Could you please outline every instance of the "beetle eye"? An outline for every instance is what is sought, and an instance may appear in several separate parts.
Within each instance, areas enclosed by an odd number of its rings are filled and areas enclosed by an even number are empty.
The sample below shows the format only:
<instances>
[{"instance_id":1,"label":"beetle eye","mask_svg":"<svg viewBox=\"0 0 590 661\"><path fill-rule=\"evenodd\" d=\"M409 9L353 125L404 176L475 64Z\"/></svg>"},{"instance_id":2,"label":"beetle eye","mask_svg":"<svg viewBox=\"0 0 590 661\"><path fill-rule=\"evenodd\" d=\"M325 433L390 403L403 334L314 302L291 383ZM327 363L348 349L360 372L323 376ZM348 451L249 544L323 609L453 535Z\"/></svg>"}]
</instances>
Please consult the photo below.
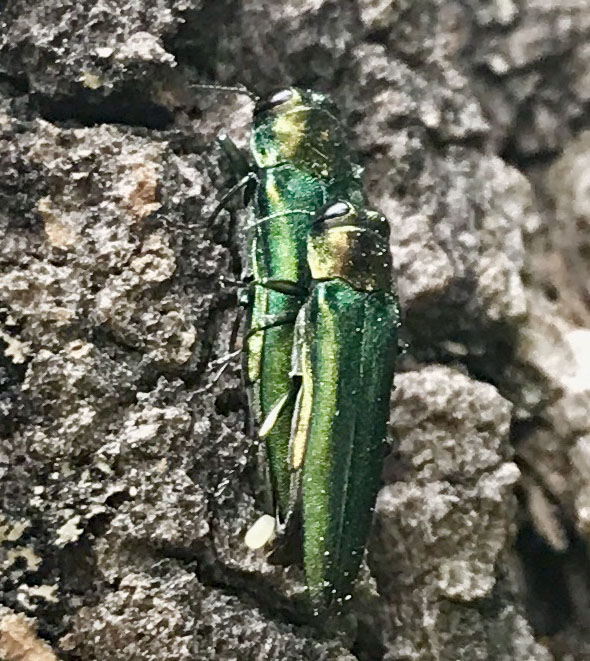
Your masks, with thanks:
<instances>
[{"instance_id":1,"label":"beetle eye","mask_svg":"<svg viewBox=\"0 0 590 661\"><path fill-rule=\"evenodd\" d=\"M332 204L326 208L318 219L318 222L322 222L337 218L343 217L351 213L352 209L351 205L348 202L339 201Z\"/></svg>"},{"instance_id":2,"label":"beetle eye","mask_svg":"<svg viewBox=\"0 0 590 661\"><path fill-rule=\"evenodd\" d=\"M256 106L254 112L254 116L255 116L265 111L270 110L290 100L293 96L293 91L290 89L285 89L274 93L269 98L259 101Z\"/></svg>"}]
</instances>

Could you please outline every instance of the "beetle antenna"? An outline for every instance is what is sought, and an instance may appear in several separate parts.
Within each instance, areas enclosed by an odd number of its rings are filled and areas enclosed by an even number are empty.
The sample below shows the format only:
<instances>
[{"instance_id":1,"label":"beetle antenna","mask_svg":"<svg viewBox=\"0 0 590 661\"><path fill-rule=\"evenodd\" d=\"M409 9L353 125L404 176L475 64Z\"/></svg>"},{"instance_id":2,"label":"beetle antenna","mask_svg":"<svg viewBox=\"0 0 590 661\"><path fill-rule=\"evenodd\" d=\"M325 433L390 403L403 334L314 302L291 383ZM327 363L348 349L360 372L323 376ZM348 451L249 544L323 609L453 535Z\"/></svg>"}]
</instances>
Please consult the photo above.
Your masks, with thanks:
<instances>
[{"instance_id":1,"label":"beetle antenna","mask_svg":"<svg viewBox=\"0 0 590 661\"><path fill-rule=\"evenodd\" d=\"M211 84L203 84L195 83L190 86L194 88L213 90L224 92L233 92L239 94L245 95L255 102L259 101L260 97L250 90L244 86L240 85L234 86L230 86Z\"/></svg>"}]
</instances>

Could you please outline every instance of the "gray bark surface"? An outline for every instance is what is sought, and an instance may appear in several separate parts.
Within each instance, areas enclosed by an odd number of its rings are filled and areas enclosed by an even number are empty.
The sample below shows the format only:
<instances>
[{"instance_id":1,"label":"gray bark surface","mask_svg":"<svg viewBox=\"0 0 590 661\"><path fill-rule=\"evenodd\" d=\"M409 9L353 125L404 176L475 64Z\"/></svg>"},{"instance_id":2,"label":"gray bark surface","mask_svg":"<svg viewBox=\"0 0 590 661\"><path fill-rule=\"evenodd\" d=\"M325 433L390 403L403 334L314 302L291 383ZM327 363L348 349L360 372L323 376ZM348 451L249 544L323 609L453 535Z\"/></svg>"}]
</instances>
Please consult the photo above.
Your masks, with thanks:
<instances>
[{"instance_id":1,"label":"gray bark surface","mask_svg":"<svg viewBox=\"0 0 590 661\"><path fill-rule=\"evenodd\" d=\"M590 94L590 2L546 0L339 0L121 0L10 0L0 3L0 633L0 660L52 661L283 660L541 661L590 658L590 330L590 133L586 132ZM190 88L195 82L245 85L261 94L292 84L324 90L336 99L363 164L368 198L389 217L407 350L400 362L390 417L391 452L386 458L366 565L346 615L328 624L308 616L300 568L272 566L243 544L244 533L260 513L256 441L249 429L238 358L217 378L216 362L234 349L243 211L236 200L211 224L207 219L235 178L214 138L222 129L244 148L253 106L245 97Z\"/></svg>"}]
</instances>

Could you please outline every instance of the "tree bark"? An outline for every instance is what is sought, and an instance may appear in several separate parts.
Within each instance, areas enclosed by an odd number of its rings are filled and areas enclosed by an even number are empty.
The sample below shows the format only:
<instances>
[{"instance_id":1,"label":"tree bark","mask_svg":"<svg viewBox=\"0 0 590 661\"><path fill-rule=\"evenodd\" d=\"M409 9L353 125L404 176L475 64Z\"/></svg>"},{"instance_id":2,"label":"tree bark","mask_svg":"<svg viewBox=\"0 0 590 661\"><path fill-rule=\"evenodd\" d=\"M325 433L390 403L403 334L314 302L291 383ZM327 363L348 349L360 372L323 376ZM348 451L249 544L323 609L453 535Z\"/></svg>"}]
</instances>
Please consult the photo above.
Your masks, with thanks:
<instances>
[{"instance_id":1,"label":"tree bark","mask_svg":"<svg viewBox=\"0 0 590 661\"><path fill-rule=\"evenodd\" d=\"M588 658L590 490L590 298L590 196L587 122L590 3L529 0L458 1L308 0L263 3L256 0L130 0L116 2L7 0L0 20L0 658L81 660L332 659L543 661ZM407 349L400 361L391 408L391 437L366 565L347 614L329 626L308 616L300 567L273 567L243 544L243 534L260 513L256 440L245 424L247 415L238 357L219 374L225 356L238 348L241 205L236 199L213 221L210 213L236 179L214 138L222 129L245 148L253 105L246 97L195 88L198 83L243 84L261 94L292 84L324 90L335 98L365 170L366 194L389 219Z\"/></svg>"}]
</instances>

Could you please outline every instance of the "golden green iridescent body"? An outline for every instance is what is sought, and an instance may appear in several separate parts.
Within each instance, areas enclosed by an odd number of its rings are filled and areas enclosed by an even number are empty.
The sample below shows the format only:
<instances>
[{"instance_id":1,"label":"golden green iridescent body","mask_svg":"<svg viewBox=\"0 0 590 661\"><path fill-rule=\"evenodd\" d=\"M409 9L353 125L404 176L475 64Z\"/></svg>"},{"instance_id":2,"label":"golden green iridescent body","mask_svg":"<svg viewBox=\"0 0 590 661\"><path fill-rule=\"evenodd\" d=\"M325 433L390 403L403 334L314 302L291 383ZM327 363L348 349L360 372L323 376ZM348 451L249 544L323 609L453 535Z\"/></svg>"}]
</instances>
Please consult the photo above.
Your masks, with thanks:
<instances>
[{"instance_id":1,"label":"golden green iridescent body","mask_svg":"<svg viewBox=\"0 0 590 661\"><path fill-rule=\"evenodd\" d=\"M291 476L288 461L288 453L296 392L295 383L290 376L295 320L304 301L311 281L307 259L307 236L313 217L319 208L334 197L345 197L361 204L363 200L359 168L351 160L343 127L334 113L334 106L323 94L291 88L274 94L267 102L259 103L255 111L251 148L258 170L258 182L254 198L254 221L249 234L248 256L253 276L253 300L248 327L245 367L250 396L250 407L254 425L265 439L275 513L283 523L289 511Z\"/></svg>"},{"instance_id":2,"label":"golden green iridescent body","mask_svg":"<svg viewBox=\"0 0 590 661\"><path fill-rule=\"evenodd\" d=\"M319 607L327 607L347 596L357 575L371 524L372 512L379 487L384 443L398 342L399 309L392 285L387 222L376 212L358 210L349 203L339 202L330 206L311 227L308 243L308 259L314 281L308 298L297 319L297 342L294 354L294 371L303 381L297 400L290 451L291 470L299 479L304 531L303 557L307 584L313 601Z\"/></svg>"}]
</instances>

